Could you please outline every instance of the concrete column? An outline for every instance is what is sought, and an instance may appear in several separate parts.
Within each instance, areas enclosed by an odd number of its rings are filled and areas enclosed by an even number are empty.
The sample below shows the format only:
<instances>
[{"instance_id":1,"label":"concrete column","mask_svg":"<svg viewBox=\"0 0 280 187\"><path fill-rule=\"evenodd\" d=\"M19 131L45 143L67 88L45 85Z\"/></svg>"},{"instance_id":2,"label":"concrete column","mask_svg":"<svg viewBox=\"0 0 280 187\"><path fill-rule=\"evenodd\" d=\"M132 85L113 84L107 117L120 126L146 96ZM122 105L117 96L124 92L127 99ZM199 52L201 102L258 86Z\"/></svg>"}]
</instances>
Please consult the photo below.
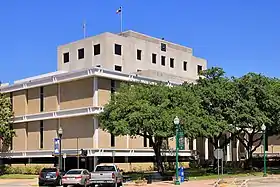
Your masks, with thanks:
<instances>
[{"instance_id":1,"label":"concrete column","mask_svg":"<svg viewBox=\"0 0 280 187\"><path fill-rule=\"evenodd\" d=\"M186 150L187 150L191 149L189 147L189 140L190 139L186 138Z\"/></svg>"},{"instance_id":2,"label":"concrete column","mask_svg":"<svg viewBox=\"0 0 280 187\"><path fill-rule=\"evenodd\" d=\"M93 119L94 131L93 139L94 143L93 141L94 147L94 148L98 148L99 146L99 129L98 120L95 116Z\"/></svg>"},{"instance_id":3,"label":"concrete column","mask_svg":"<svg viewBox=\"0 0 280 187\"><path fill-rule=\"evenodd\" d=\"M206 139L204 140L205 142L204 143L205 147L204 145L205 151L205 160L208 160L209 158L209 152L208 154L209 149L209 145L208 141L209 143L208 138L204 138Z\"/></svg>"},{"instance_id":4,"label":"concrete column","mask_svg":"<svg viewBox=\"0 0 280 187\"><path fill-rule=\"evenodd\" d=\"M96 165L98 165L98 157L96 156L93 157L93 162L94 167L95 169Z\"/></svg>"},{"instance_id":5,"label":"concrete column","mask_svg":"<svg viewBox=\"0 0 280 187\"><path fill-rule=\"evenodd\" d=\"M93 106L99 106L98 97L99 97L98 94L98 77L95 76L93 80Z\"/></svg>"},{"instance_id":6,"label":"concrete column","mask_svg":"<svg viewBox=\"0 0 280 187\"><path fill-rule=\"evenodd\" d=\"M240 143L238 139L237 138L236 147L236 161L239 161L239 148L240 144L239 146Z\"/></svg>"},{"instance_id":7,"label":"concrete column","mask_svg":"<svg viewBox=\"0 0 280 187\"><path fill-rule=\"evenodd\" d=\"M230 139L230 141L227 145L227 161L232 161L232 142Z\"/></svg>"},{"instance_id":8,"label":"concrete column","mask_svg":"<svg viewBox=\"0 0 280 187\"><path fill-rule=\"evenodd\" d=\"M193 139L193 150L197 150L197 139Z\"/></svg>"}]
</instances>

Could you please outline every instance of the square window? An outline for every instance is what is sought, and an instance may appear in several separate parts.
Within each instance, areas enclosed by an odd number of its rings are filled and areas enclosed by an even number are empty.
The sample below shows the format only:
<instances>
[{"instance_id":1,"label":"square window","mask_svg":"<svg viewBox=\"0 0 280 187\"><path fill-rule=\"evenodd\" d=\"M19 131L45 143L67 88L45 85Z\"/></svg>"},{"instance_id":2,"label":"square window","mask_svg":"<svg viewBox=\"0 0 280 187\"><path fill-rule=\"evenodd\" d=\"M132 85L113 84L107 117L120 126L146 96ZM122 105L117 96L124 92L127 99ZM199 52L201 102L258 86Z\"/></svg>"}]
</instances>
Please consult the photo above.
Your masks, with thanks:
<instances>
[{"instance_id":1,"label":"square window","mask_svg":"<svg viewBox=\"0 0 280 187\"><path fill-rule=\"evenodd\" d=\"M63 53L63 61L64 63L68 63L69 61L69 52L65 53Z\"/></svg>"},{"instance_id":2,"label":"square window","mask_svg":"<svg viewBox=\"0 0 280 187\"><path fill-rule=\"evenodd\" d=\"M137 60L141 60L141 55L142 51L138 49L137 50Z\"/></svg>"},{"instance_id":3,"label":"square window","mask_svg":"<svg viewBox=\"0 0 280 187\"><path fill-rule=\"evenodd\" d=\"M165 61L166 57L165 56L161 56L161 65L164 66L165 66Z\"/></svg>"},{"instance_id":4,"label":"square window","mask_svg":"<svg viewBox=\"0 0 280 187\"><path fill-rule=\"evenodd\" d=\"M157 55L153 53L152 56L152 63L155 64L156 64L156 63L157 59L156 61Z\"/></svg>"},{"instance_id":5,"label":"square window","mask_svg":"<svg viewBox=\"0 0 280 187\"><path fill-rule=\"evenodd\" d=\"M202 70L202 66L201 65L197 65L197 74L199 75L200 74Z\"/></svg>"},{"instance_id":6,"label":"square window","mask_svg":"<svg viewBox=\"0 0 280 187\"><path fill-rule=\"evenodd\" d=\"M94 56L101 54L100 53L100 44L96 44L95 46L94 44Z\"/></svg>"},{"instance_id":7,"label":"square window","mask_svg":"<svg viewBox=\"0 0 280 187\"><path fill-rule=\"evenodd\" d=\"M183 70L186 71L187 71L187 62L185 60L183 63Z\"/></svg>"},{"instance_id":8,"label":"square window","mask_svg":"<svg viewBox=\"0 0 280 187\"><path fill-rule=\"evenodd\" d=\"M121 73L122 69L122 66L115 65L115 71L120 71Z\"/></svg>"},{"instance_id":9,"label":"square window","mask_svg":"<svg viewBox=\"0 0 280 187\"><path fill-rule=\"evenodd\" d=\"M174 58L170 58L170 67L173 68L174 68Z\"/></svg>"},{"instance_id":10,"label":"square window","mask_svg":"<svg viewBox=\"0 0 280 187\"><path fill-rule=\"evenodd\" d=\"M118 44L115 44L115 54L118 55L122 55L121 48L122 50L122 46Z\"/></svg>"},{"instance_id":11,"label":"square window","mask_svg":"<svg viewBox=\"0 0 280 187\"><path fill-rule=\"evenodd\" d=\"M167 52L166 51L166 44L162 43L161 44L161 51Z\"/></svg>"},{"instance_id":12,"label":"square window","mask_svg":"<svg viewBox=\"0 0 280 187\"><path fill-rule=\"evenodd\" d=\"M84 57L84 48L80 48L82 49L78 49L78 59L83 59Z\"/></svg>"},{"instance_id":13,"label":"square window","mask_svg":"<svg viewBox=\"0 0 280 187\"><path fill-rule=\"evenodd\" d=\"M141 69L137 69L137 72L141 72L142 70Z\"/></svg>"}]
</instances>

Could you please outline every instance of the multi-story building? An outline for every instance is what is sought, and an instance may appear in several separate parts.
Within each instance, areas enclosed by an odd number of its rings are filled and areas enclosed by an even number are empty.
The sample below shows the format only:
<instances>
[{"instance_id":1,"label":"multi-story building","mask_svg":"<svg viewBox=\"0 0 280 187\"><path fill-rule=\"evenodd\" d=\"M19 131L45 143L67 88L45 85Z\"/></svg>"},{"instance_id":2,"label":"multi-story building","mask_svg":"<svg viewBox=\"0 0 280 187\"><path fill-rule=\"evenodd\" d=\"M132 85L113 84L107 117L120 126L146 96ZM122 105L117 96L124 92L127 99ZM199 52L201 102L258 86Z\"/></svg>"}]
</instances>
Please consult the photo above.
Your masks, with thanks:
<instances>
[{"instance_id":1,"label":"multi-story building","mask_svg":"<svg viewBox=\"0 0 280 187\"><path fill-rule=\"evenodd\" d=\"M153 162L154 153L147 140L140 137L134 138L127 136L116 137L100 129L96 115L102 111L104 105L109 102L111 95L118 87L121 81L138 81L143 82L160 80L165 81L169 84L175 83L180 84L185 81L194 82L198 77L198 72L205 69L207 65L206 60L194 56L191 48L186 47L132 31L128 31L120 34L105 33L57 47L57 71L16 81L11 85L5 84L1 85L1 92L8 94L12 102L14 114L14 121L13 128L16 133L10 148L2 148L1 155L5 162L16 163L52 163L58 158L54 158L54 143L59 127L63 128L62 143L62 152L67 155L66 162L68 167L86 167L90 169L99 162L112 162L112 154L114 159L122 168L131 169L134 163ZM212 153L207 139L191 140L186 140L186 149L180 152L181 156L189 157L194 155L194 150L201 150L200 153L206 160ZM164 154L168 156L173 155L171 150L175 148L175 142L170 138L169 149ZM87 158L80 159L81 148L87 152Z\"/></svg>"}]
</instances>

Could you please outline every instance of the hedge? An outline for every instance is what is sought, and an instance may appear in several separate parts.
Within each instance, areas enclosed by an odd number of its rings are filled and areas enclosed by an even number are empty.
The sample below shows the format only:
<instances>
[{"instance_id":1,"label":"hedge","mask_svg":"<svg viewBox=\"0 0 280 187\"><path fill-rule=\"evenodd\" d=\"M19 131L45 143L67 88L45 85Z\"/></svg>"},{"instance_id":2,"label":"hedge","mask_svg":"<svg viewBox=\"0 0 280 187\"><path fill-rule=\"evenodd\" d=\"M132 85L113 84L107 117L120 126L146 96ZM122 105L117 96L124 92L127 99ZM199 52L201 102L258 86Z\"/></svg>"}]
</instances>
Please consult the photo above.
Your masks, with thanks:
<instances>
[{"instance_id":1,"label":"hedge","mask_svg":"<svg viewBox=\"0 0 280 187\"><path fill-rule=\"evenodd\" d=\"M12 166L6 165L1 168L3 174L25 174L34 175L38 175L42 168L44 168L44 166L42 165L35 165L31 166L33 165L23 166Z\"/></svg>"}]
</instances>

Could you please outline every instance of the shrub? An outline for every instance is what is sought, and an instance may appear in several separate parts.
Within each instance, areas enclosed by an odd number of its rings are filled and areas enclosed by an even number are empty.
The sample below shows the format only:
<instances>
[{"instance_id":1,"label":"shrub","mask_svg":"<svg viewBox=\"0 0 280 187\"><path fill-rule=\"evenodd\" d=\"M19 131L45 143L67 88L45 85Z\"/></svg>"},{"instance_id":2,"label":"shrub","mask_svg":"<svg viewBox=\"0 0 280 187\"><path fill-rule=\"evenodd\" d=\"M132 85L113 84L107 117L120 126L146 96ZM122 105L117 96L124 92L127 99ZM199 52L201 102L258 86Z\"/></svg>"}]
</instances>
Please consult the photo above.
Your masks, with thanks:
<instances>
[{"instance_id":1,"label":"shrub","mask_svg":"<svg viewBox=\"0 0 280 187\"><path fill-rule=\"evenodd\" d=\"M3 170L4 174L23 174L38 175L41 170L44 166L40 165L36 165L20 166L12 166L6 165L8 166L5 166Z\"/></svg>"}]
</instances>

